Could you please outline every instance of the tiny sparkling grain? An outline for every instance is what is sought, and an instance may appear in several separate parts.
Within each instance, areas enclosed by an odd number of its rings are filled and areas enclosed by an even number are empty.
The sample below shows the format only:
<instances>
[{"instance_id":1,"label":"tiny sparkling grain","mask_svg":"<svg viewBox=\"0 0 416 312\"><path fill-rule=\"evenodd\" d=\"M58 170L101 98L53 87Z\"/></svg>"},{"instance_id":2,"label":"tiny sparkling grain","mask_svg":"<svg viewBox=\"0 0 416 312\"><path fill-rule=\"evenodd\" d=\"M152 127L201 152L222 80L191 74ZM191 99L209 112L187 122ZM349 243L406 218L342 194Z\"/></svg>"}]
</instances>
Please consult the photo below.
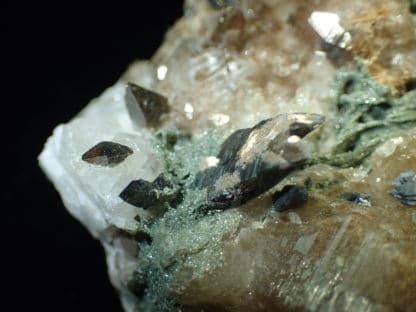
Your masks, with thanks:
<instances>
[{"instance_id":1,"label":"tiny sparkling grain","mask_svg":"<svg viewBox=\"0 0 416 312\"><path fill-rule=\"evenodd\" d=\"M185 103L184 107L184 111L187 119L191 120L193 117L194 109L191 103Z\"/></svg>"},{"instance_id":2,"label":"tiny sparkling grain","mask_svg":"<svg viewBox=\"0 0 416 312\"><path fill-rule=\"evenodd\" d=\"M168 67L165 65L160 65L157 69L157 76L158 80L162 81L165 80L168 72Z\"/></svg>"},{"instance_id":3,"label":"tiny sparkling grain","mask_svg":"<svg viewBox=\"0 0 416 312\"><path fill-rule=\"evenodd\" d=\"M293 135L291 136L287 139L287 141L288 143L293 144L298 142L302 139L299 136Z\"/></svg>"}]
</instances>

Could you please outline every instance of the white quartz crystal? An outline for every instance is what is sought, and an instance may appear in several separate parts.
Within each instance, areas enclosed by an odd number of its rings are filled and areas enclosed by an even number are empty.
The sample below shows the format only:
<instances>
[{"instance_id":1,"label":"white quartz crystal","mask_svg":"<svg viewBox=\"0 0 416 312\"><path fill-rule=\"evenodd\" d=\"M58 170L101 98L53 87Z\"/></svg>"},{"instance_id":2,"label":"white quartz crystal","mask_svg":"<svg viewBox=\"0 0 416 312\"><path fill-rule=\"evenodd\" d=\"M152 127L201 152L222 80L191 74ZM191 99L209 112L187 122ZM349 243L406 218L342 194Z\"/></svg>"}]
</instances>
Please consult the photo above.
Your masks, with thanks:
<instances>
[{"instance_id":1,"label":"white quartz crystal","mask_svg":"<svg viewBox=\"0 0 416 312\"><path fill-rule=\"evenodd\" d=\"M41 166L60 192L64 202L71 213L87 226L93 235L97 237L105 230L112 226L122 229L133 231L137 226L134 218L140 210L122 201L118 196L125 187L128 181L140 178L152 180L163 170L162 164L155 157L151 144L149 131L145 128L137 130L133 127L124 103L124 85L119 83L109 89L101 96L93 101L74 119L67 124L61 125L56 128L53 135L48 141L43 152L39 157ZM109 168L93 165L81 160L81 155L97 143L105 140L123 144L133 149L133 154L117 166Z\"/></svg>"},{"instance_id":2,"label":"white quartz crystal","mask_svg":"<svg viewBox=\"0 0 416 312\"><path fill-rule=\"evenodd\" d=\"M136 260L127 253L125 244L134 244L133 248L137 248L134 242L118 237L116 229L128 231L133 231L137 229L137 223L134 218L138 215L146 215L143 209L137 208L121 200L118 195L126 186L128 182L139 178L152 180L163 170L163 166L155 156L150 139L150 132L145 128L137 129L132 123L128 114L124 100L125 85L121 82L106 90L99 98L94 100L75 118L67 124L59 125L47 142L43 151L39 157L40 165L59 192L65 205L71 214L84 224L94 237L100 239L106 250L110 276L114 285L121 289L121 283L126 281L136 267ZM114 167L105 167L97 166L81 160L81 155L100 141L112 141L129 147L133 150L133 154L125 159L122 163ZM128 300L123 300L124 305L128 308Z\"/></svg>"}]
</instances>

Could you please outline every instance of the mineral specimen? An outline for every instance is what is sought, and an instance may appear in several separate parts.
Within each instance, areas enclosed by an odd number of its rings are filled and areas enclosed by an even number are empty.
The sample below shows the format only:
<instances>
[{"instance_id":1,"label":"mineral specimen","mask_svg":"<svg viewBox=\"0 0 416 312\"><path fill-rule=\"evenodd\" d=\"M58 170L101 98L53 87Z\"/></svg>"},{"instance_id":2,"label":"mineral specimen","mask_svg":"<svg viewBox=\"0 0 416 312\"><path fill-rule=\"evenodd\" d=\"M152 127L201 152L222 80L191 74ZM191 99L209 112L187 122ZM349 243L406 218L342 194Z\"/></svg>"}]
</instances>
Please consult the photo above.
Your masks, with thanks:
<instances>
[{"instance_id":1,"label":"mineral specimen","mask_svg":"<svg viewBox=\"0 0 416 312\"><path fill-rule=\"evenodd\" d=\"M116 84L91 103L73 120L56 128L40 157L41 166L58 189L68 210L86 226L105 247L111 282L118 288L125 311L416 311L416 211L408 205L415 205L416 121L416 46L414 1L395 0L347 1L262 0L216 1L186 0L185 14L168 33L165 41L151 60L135 62ZM99 147L88 150L98 142L115 142L129 148L133 153L124 152L124 160L111 167L113 153ZM103 155L110 166L92 165L86 161L102 164Z\"/></svg>"},{"instance_id":2,"label":"mineral specimen","mask_svg":"<svg viewBox=\"0 0 416 312\"><path fill-rule=\"evenodd\" d=\"M86 152L82 156L82 160L83 160L89 163L98 165L103 166L115 166L123 161L134 152L127 146L112 142L108 142L104 141L99 143Z\"/></svg>"}]
</instances>

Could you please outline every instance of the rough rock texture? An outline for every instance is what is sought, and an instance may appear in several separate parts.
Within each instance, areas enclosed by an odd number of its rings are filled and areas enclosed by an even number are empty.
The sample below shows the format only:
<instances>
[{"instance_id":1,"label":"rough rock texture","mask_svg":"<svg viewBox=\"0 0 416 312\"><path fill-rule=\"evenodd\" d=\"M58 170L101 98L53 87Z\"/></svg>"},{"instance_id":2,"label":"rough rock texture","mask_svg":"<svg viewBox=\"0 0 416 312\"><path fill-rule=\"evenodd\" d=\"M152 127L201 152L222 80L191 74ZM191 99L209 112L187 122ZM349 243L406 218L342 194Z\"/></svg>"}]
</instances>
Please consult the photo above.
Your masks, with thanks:
<instances>
[{"instance_id":1,"label":"rough rock texture","mask_svg":"<svg viewBox=\"0 0 416 312\"><path fill-rule=\"evenodd\" d=\"M150 61L135 62L114 86L92 102L73 120L56 128L40 157L40 164L59 191L68 210L102 242L106 250L111 280L120 293L126 311L315 311L416 311L416 218L414 173L416 169L416 45L414 1L395 0L347 1L334 0L302 1L265 0L215 1L186 0L184 15L167 34L165 42ZM339 16L339 27L351 37L346 45L331 44L317 34L308 21L313 12L329 12ZM98 142L113 142L128 148L128 155L115 166L97 166L82 160L82 155ZM300 115L295 113L325 115L325 123L316 130L290 135L281 119ZM221 196L214 196L216 202L225 203L239 192L242 174L247 167L253 175L248 175L254 196L221 209L210 207L210 190L219 191ZM278 179L260 159L275 160L280 158L294 165ZM204 173L227 166L234 164L224 179L223 171L211 181ZM258 176L275 182L262 189ZM194 187L202 175L202 187ZM248 135L260 128L261 135Z\"/></svg>"}]
</instances>

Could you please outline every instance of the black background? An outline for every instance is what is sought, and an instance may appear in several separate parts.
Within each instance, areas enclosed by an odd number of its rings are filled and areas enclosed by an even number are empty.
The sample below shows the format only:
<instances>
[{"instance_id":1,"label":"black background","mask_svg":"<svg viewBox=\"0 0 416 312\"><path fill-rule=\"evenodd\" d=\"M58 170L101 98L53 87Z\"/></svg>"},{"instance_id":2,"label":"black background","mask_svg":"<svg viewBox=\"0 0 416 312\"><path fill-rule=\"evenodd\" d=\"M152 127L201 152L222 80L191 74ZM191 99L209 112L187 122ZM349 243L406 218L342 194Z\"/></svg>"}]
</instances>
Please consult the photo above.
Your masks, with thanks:
<instances>
[{"instance_id":1,"label":"black background","mask_svg":"<svg viewBox=\"0 0 416 312\"><path fill-rule=\"evenodd\" d=\"M1 4L0 17L2 37L1 50L7 54L2 57L2 71L1 123L4 128L1 147L2 163L2 233L1 259L6 260L0 279L3 288L1 306L7 307L9 299L13 305L5 311L120 311L121 307L117 294L108 281L103 250L99 243L91 238L87 231L66 212L58 194L39 169L36 159L45 141L57 124L67 121L83 108L89 101L115 82L133 60L150 58L162 41L165 31L182 13L182 0L148 1L136 1L126 2L85 1L81 5L71 1L57 1L47 4L36 1L25 3L16 1Z\"/></svg>"}]
</instances>

